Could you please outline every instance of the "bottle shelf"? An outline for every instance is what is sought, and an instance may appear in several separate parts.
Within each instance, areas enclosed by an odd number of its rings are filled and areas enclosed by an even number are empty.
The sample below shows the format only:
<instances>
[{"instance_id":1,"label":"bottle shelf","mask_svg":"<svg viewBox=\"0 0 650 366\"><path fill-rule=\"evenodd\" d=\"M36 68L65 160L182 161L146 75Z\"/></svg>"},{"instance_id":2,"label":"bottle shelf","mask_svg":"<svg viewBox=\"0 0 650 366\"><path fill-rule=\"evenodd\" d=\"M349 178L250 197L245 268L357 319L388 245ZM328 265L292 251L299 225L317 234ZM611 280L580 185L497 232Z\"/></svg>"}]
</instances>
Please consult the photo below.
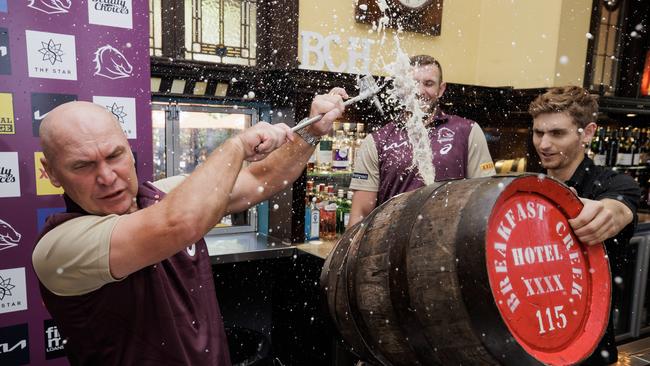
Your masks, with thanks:
<instances>
[{"instance_id":1,"label":"bottle shelf","mask_svg":"<svg viewBox=\"0 0 650 366\"><path fill-rule=\"evenodd\" d=\"M329 172L313 172L307 173L308 178L309 177L343 177L352 175L352 172L348 171L333 171Z\"/></svg>"}]
</instances>

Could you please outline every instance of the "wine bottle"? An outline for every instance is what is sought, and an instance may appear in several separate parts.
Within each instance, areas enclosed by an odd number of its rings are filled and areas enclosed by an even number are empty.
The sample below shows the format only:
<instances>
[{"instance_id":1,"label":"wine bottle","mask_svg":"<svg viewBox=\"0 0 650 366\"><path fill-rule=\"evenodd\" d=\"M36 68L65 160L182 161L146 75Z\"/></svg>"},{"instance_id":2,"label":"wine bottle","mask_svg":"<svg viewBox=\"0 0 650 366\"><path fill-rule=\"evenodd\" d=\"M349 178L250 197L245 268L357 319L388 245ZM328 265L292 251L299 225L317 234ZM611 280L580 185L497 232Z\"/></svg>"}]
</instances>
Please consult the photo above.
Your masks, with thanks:
<instances>
[{"instance_id":1,"label":"wine bottle","mask_svg":"<svg viewBox=\"0 0 650 366\"><path fill-rule=\"evenodd\" d=\"M609 144L607 151L606 166L614 166L617 164L617 160L619 148L619 138L617 129L613 129L613 131L610 137Z\"/></svg>"},{"instance_id":2,"label":"wine bottle","mask_svg":"<svg viewBox=\"0 0 650 366\"><path fill-rule=\"evenodd\" d=\"M595 140L597 145L593 148L594 156L593 160L595 165L604 166L608 164L606 160L607 156L607 150L606 131L604 127L599 127L598 131L598 135Z\"/></svg>"}]
</instances>

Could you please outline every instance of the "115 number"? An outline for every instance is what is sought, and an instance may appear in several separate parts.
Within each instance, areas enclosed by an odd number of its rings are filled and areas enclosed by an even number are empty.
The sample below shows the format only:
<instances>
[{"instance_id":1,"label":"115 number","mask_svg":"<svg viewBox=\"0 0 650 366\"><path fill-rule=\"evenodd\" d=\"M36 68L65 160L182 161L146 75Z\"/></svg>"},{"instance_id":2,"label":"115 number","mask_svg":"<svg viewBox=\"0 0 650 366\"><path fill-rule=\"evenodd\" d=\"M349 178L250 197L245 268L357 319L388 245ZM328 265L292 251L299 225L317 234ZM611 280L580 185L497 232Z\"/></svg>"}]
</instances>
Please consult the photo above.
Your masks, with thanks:
<instances>
[{"instance_id":1,"label":"115 number","mask_svg":"<svg viewBox=\"0 0 650 366\"><path fill-rule=\"evenodd\" d=\"M536 316L538 320L539 324L539 334L543 334L554 330L557 328L565 328L567 324L567 318L563 312L562 314L563 306L553 306L553 313L551 312L551 308L546 308L543 314L541 310L536 310ZM546 315L546 320L547 328L545 328L545 322L544 315Z\"/></svg>"}]
</instances>

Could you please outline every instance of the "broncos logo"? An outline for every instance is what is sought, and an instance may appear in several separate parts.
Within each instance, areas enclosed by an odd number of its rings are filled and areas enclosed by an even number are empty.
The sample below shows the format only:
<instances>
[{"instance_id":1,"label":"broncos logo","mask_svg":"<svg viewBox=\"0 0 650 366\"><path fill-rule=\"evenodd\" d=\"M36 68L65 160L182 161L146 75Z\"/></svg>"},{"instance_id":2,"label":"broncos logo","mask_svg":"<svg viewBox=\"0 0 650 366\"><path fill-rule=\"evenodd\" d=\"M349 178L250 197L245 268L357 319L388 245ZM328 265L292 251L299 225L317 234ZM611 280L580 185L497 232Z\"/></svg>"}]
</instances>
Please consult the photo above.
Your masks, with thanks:
<instances>
[{"instance_id":1,"label":"broncos logo","mask_svg":"<svg viewBox=\"0 0 650 366\"><path fill-rule=\"evenodd\" d=\"M11 248L17 246L21 238L21 234L16 231L13 227L6 222L0 219L0 251Z\"/></svg>"},{"instance_id":2,"label":"broncos logo","mask_svg":"<svg viewBox=\"0 0 650 366\"><path fill-rule=\"evenodd\" d=\"M28 7L41 11L45 13L50 14L67 13L71 6L71 0L29 0Z\"/></svg>"},{"instance_id":3,"label":"broncos logo","mask_svg":"<svg viewBox=\"0 0 650 366\"><path fill-rule=\"evenodd\" d=\"M455 132L448 128L446 127L442 127L438 132L438 142L447 142L452 141L454 140Z\"/></svg>"},{"instance_id":4,"label":"broncos logo","mask_svg":"<svg viewBox=\"0 0 650 366\"><path fill-rule=\"evenodd\" d=\"M94 60L96 69L94 75L102 76L111 79L117 79L130 77L133 71L133 67L127 60L123 54L118 50L110 45L102 46L96 51Z\"/></svg>"}]
</instances>

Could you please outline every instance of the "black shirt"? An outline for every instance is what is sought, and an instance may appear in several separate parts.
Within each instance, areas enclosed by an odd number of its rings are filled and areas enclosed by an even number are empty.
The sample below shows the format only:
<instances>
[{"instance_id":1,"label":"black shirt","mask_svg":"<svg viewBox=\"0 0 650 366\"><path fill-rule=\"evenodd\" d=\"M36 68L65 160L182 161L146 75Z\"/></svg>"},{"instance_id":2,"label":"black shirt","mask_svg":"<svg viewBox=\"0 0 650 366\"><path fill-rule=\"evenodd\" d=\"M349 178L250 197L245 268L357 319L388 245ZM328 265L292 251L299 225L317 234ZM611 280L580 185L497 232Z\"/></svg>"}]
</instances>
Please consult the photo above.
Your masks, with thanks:
<instances>
[{"instance_id":1,"label":"black shirt","mask_svg":"<svg viewBox=\"0 0 650 366\"><path fill-rule=\"evenodd\" d=\"M592 160L585 156L571 178L564 183L575 189L579 197L594 200L601 200L606 198L616 200L626 205L633 212L633 221L629 224L615 236L603 242L609 259L612 276L622 276L625 263L622 257L624 247L628 244L634 233L637 221L637 208L639 204L641 193L639 186L630 176L614 171L605 167L595 165ZM606 333L598 346L591 356L581 364L583 365L608 365L617 361L617 351L614 336L614 326L612 319L620 289L612 282L613 287L610 317Z\"/></svg>"}]
</instances>

